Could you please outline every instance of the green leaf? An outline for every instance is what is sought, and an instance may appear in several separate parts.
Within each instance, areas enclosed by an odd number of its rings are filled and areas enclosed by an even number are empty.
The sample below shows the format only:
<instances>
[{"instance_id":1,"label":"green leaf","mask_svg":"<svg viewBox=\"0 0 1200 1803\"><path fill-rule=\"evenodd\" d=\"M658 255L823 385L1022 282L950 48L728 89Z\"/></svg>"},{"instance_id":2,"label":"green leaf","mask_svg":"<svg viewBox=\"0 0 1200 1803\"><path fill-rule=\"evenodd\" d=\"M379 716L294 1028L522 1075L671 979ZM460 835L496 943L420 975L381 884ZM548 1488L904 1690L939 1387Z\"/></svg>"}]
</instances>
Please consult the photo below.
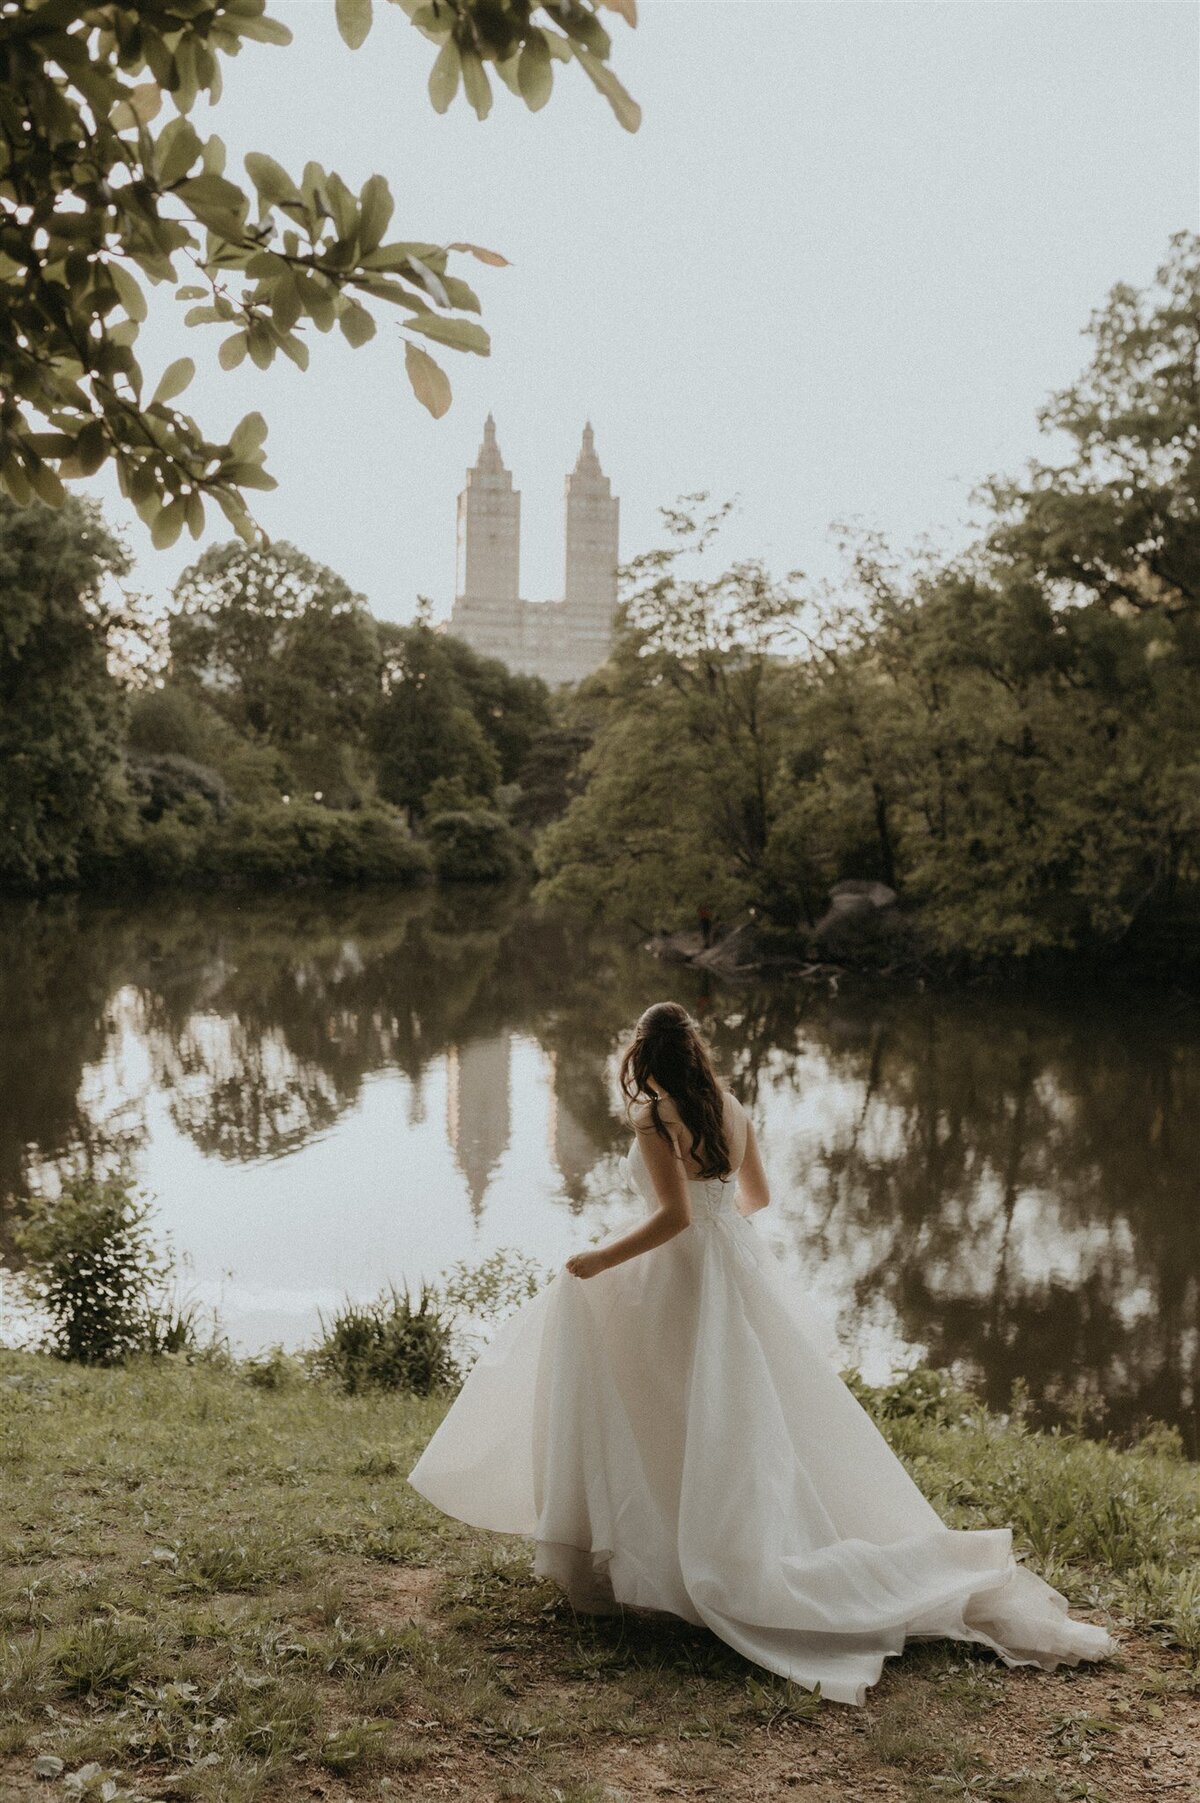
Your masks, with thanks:
<instances>
[{"instance_id":1,"label":"green leaf","mask_svg":"<svg viewBox=\"0 0 1200 1803\"><path fill-rule=\"evenodd\" d=\"M431 313L416 316L405 322L408 329L420 332L426 336L453 348L471 351L486 356L490 350L490 340L485 330L473 321L445 317Z\"/></svg>"},{"instance_id":2,"label":"green leaf","mask_svg":"<svg viewBox=\"0 0 1200 1803\"><path fill-rule=\"evenodd\" d=\"M338 30L345 43L352 49L357 49L363 43L371 28L372 20L372 0L336 0L335 11Z\"/></svg>"},{"instance_id":3,"label":"green leaf","mask_svg":"<svg viewBox=\"0 0 1200 1803\"><path fill-rule=\"evenodd\" d=\"M186 503L182 498L176 497L160 510L151 527L151 538L156 549L167 549L176 542L186 521Z\"/></svg>"},{"instance_id":4,"label":"green leaf","mask_svg":"<svg viewBox=\"0 0 1200 1803\"><path fill-rule=\"evenodd\" d=\"M262 153L251 152L244 157L244 165L262 204L267 206L285 203L301 203L301 195L295 184L282 166L271 157Z\"/></svg>"},{"instance_id":5,"label":"green leaf","mask_svg":"<svg viewBox=\"0 0 1200 1803\"><path fill-rule=\"evenodd\" d=\"M406 370L415 397L436 418L442 417L449 408L452 396L450 382L440 367L423 349L407 341L405 347Z\"/></svg>"},{"instance_id":6,"label":"green leaf","mask_svg":"<svg viewBox=\"0 0 1200 1803\"><path fill-rule=\"evenodd\" d=\"M228 371L237 367L244 361L248 347L247 334L240 330L223 341L218 349L218 360L221 368Z\"/></svg>"},{"instance_id":7,"label":"green leaf","mask_svg":"<svg viewBox=\"0 0 1200 1803\"><path fill-rule=\"evenodd\" d=\"M545 105L551 96L553 81L552 65L544 34L532 27L520 54L518 77L521 94L530 110L535 112Z\"/></svg>"},{"instance_id":8,"label":"green leaf","mask_svg":"<svg viewBox=\"0 0 1200 1803\"><path fill-rule=\"evenodd\" d=\"M356 301L347 300L339 313L339 325L343 335L352 347L357 348L369 341L375 334L376 329L375 320L369 311Z\"/></svg>"},{"instance_id":9,"label":"green leaf","mask_svg":"<svg viewBox=\"0 0 1200 1803\"><path fill-rule=\"evenodd\" d=\"M170 187L186 176L198 156L202 154L203 147L199 135L188 119L177 115L164 128L157 139L159 183L164 187Z\"/></svg>"},{"instance_id":10,"label":"green leaf","mask_svg":"<svg viewBox=\"0 0 1200 1803\"><path fill-rule=\"evenodd\" d=\"M261 413L256 411L244 416L235 429L229 442L229 448L235 459L246 459L251 453L261 448L267 436L267 424Z\"/></svg>"},{"instance_id":11,"label":"green leaf","mask_svg":"<svg viewBox=\"0 0 1200 1803\"><path fill-rule=\"evenodd\" d=\"M164 372L151 398L149 406L162 405L172 400L185 390L195 376L195 363L190 357L183 357L173 361Z\"/></svg>"},{"instance_id":12,"label":"green leaf","mask_svg":"<svg viewBox=\"0 0 1200 1803\"><path fill-rule=\"evenodd\" d=\"M53 507L60 506L66 497L66 492L58 475L48 464L38 463L28 470L29 482L36 495L46 504Z\"/></svg>"},{"instance_id":13,"label":"green leaf","mask_svg":"<svg viewBox=\"0 0 1200 1803\"><path fill-rule=\"evenodd\" d=\"M144 293L134 276L119 263L112 261L107 264L107 272L118 294L121 304L130 320L137 322L144 321L147 316L147 304Z\"/></svg>"},{"instance_id":14,"label":"green leaf","mask_svg":"<svg viewBox=\"0 0 1200 1803\"><path fill-rule=\"evenodd\" d=\"M433 64L428 83L429 97L435 111L441 115L446 112L456 95L462 70L462 63L458 47L451 36L446 40Z\"/></svg>"},{"instance_id":15,"label":"green leaf","mask_svg":"<svg viewBox=\"0 0 1200 1803\"><path fill-rule=\"evenodd\" d=\"M641 124L641 108L625 90L611 69L578 43L575 48L576 58L596 87L608 101L618 122L629 132L636 132Z\"/></svg>"},{"instance_id":16,"label":"green leaf","mask_svg":"<svg viewBox=\"0 0 1200 1803\"><path fill-rule=\"evenodd\" d=\"M86 477L95 473L105 461L107 446L102 422L94 417L82 427L76 439L74 451L74 462L80 476Z\"/></svg>"},{"instance_id":17,"label":"green leaf","mask_svg":"<svg viewBox=\"0 0 1200 1803\"><path fill-rule=\"evenodd\" d=\"M394 204L387 181L379 175L372 175L364 185L360 199L361 215L359 231L361 253L368 254L376 250L382 242L394 209Z\"/></svg>"},{"instance_id":18,"label":"green leaf","mask_svg":"<svg viewBox=\"0 0 1200 1803\"><path fill-rule=\"evenodd\" d=\"M481 58L473 49L463 47L459 49L464 90L469 103L481 121L487 117L491 109L492 99L491 87Z\"/></svg>"}]
</instances>

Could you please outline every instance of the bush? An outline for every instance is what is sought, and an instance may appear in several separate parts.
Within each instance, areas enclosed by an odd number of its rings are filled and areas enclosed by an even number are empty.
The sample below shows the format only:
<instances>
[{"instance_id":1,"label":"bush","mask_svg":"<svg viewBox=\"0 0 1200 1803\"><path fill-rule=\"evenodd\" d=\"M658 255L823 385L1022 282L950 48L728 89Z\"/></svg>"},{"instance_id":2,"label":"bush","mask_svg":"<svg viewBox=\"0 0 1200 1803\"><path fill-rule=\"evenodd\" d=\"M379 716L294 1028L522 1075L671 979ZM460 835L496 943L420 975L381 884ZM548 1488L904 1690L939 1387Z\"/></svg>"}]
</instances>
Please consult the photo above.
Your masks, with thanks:
<instances>
[{"instance_id":1,"label":"bush","mask_svg":"<svg viewBox=\"0 0 1200 1803\"><path fill-rule=\"evenodd\" d=\"M131 757L128 766L130 786L141 819L155 823L169 810L195 798L201 799L218 819L225 813L228 803L228 790L215 770L186 756L166 752L160 755Z\"/></svg>"},{"instance_id":2,"label":"bush","mask_svg":"<svg viewBox=\"0 0 1200 1803\"><path fill-rule=\"evenodd\" d=\"M392 1286L372 1302L361 1304L348 1300L328 1324L321 1316L322 1338L311 1359L315 1374L336 1380L349 1395L371 1388L398 1390L423 1395L457 1384L462 1377L452 1350L453 1318L440 1309L436 1292L423 1283L416 1307L406 1287L402 1293Z\"/></svg>"},{"instance_id":3,"label":"bush","mask_svg":"<svg viewBox=\"0 0 1200 1803\"><path fill-rule=\"evenodd\" d=\"M444 881L473 882L499 882L514 876L523 865L521 844L507 821L492 811L471 809L450 811L435 815L425 823L436 873Z\"/></svg>"},{"instance_id":4,"label":"bush","mask_svg":"<svg viewBox=\"0 0 1200 1803\"><path fill-rule=\"evenodd\" d=\"M55 1200L37 1199L14 1237L25 1267L16 1273L17 1285L30 1303L48 1317L47 1348L61 1358L87 1364L114 1364L133 1352L161 1353L188 1349L194 1338L194 1311L171 1301L168 1287L174 1271L173 1260L155 1246L148 1227L150 1203L133 1196L123 1182L80 1180Z\"/></svg>"}]
</instances>

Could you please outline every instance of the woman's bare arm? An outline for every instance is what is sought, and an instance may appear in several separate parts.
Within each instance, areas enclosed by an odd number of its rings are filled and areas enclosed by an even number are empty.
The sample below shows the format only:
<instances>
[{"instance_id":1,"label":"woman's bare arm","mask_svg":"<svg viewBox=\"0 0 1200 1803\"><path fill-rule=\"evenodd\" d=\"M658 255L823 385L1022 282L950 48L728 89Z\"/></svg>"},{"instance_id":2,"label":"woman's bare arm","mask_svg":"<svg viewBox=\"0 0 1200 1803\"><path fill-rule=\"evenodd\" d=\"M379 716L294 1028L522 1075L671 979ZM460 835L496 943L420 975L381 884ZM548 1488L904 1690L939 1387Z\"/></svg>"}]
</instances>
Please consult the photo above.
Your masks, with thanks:
<instances>
[{"instance_id":1,"label":"woman's bare arm","mask_svg":"<svg viewBox=\"0 0 1200 1803\"><path fill-rule=\"evenodd\" d=\"M747 1136L746 1147L738 1177L737 1207L740 1213L747 1215L769 1206L770 1200L769 1187L751 1120L747 1113Z\"/></svg>"},{"instance_id":2,"label":"woman's bare arm","mask_svg":"<svg viewBox=\"0 0 1200 1803\"><path fill-rule=\"evenodd\" d=\"M691 1224L692 1215L683 1163L672 1146L658 1134L647 1109L634 1115L634 1123L644 1160L652 1180L659 1205L657 1211L625 1235L600 1247L576 1255L567 1261L566 1269L579 1277L587 1278L665 1243Z\"/></svg>"}]
</instances>

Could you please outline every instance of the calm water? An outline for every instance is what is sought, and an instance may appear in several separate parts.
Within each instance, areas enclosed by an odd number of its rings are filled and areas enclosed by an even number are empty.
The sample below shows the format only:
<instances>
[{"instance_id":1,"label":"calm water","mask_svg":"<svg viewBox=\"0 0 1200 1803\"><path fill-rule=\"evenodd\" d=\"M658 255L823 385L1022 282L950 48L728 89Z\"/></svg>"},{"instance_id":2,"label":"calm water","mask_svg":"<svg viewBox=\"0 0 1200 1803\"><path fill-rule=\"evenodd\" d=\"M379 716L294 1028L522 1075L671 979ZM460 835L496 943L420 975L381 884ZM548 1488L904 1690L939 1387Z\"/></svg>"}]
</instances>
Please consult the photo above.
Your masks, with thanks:
<instances>
[{"instance_id":1,"label":"calm water","mask_svg":"<svg viewBox=\"0 0 1200 1803\"><path fill-rule=\"evenodd\" d=\"M613 1083L619 1036L648 1002L671 993L708 1018L721 1065L755 1116L776 1203L756 1224L835 1316L847 1359L877 1379L920 1358L956 1369L1002 1406L1019 1376L1050 1418L1081 1406L1118 1431L1146 1414L1178 1421L1195 1447L1200 1298L1200 1026L1196 1012L1164 1002L1026 1000L846 988L837 996L788 981L722 987L656 964L624 940L537 918L516 897L419 895L169 899L118 909L69 901L4 907L0 1002L0 1240L23 1193L53 1186L65 1168L127 1166L156 1202L194 1293L217 1307L232 1337L246 1347L308 1340L319 1309L510 1246L553 1266L622 1217L616 1162L628 1144Z\"/></svg>"}]
</instances>

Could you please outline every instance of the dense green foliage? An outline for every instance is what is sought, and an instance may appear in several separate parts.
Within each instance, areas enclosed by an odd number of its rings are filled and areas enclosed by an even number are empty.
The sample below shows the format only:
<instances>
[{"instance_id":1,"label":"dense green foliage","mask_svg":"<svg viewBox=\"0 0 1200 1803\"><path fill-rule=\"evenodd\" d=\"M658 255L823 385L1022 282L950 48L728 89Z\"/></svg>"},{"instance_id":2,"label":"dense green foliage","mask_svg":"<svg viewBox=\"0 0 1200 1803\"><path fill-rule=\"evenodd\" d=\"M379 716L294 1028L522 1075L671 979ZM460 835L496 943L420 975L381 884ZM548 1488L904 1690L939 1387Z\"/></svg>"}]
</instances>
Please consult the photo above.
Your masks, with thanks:
<instances>
[{"instance_id":1,"label":"dense green foliage","mask_svg":"<svg viewBox=\"0 0 1200 1803\"><path fill-rule=\"evenodd\" d=\"M104 843L121 811L122 695L108 672L109 645L119 625L119 607L111 583L128 568L125 551L103 527L96 504L71 500L57 514L42 506L22 510L0 494L0 884L37 885L76 879L81 860Z\"/></svg>"},{"instance_id":2,"label":"dense green foliage","mask_svg":"<svg viewBox=\"0 0 1200 1803\"><path fill-rule=\"evenodd\" d=\"M539 843L542 891L660 926L691 926L701 905L729 916L746 907L786 930L813 928L836 880L874 878L898 890L920 948L982 960L1118 945L1145 922L1194 917L1200 861L1200 241L1181 234L1147 294L1119 287L1090 324L1094 358L1081 380L1047 407L1043 422L1067 433L1075 448L1060 466L1034 465L1025 482L991 483L988 530L962 557L903 566L870 536L851 544L848 592L820 605L796 581L776 585L752 562L705 582L681 573L721 521L690 506L665 515L676 544L634 565L614 659L578 693L569 717L594 736L580 768L584 786Z\"/></svg>"},{"instance_id":3,"label":"dense green foliage","mask_svg":"<svg viewBox=\"0 0 1200 1803\"><path fill-rule=\"evenodd\" d=\"M400 1391L421 1396L455 1385L461 1375L453 1351L453 1320L439 1305L439 1296L428 1286L423 1284L417 1299L393 1286L368 1304L347 1299L328 1321L322 1320L322 1336L312 1357L312 1369L320 1376L332 1378L351 1396L371 1388Z\"/></svg>"},{"instance_id":4,"label":"dense green foliage","mask_svg":"<svg viewBox=\"0 0 1200 1803\"><path fill-rule=\"evenodd\" d=\"M190 357L171 362L147 396L133 347L149 308L142 282L175 284L189 323L221 326L220 364L232 370L247 357L263 369L281 352L302 369L309 363L308 325L360 346L376 334L374 301L400 308L407 371L416 396L436 417L450 405L449 382L421 341L486 355L489 345L474 291L448 269L450 252L467 252L492 265L507 259L477 246L388 239L394 202L385 179L372 175L356 195L337 174L309 160L296 180L267 154L246 156L247 186L231 177L220 137L202 138L189 116L199 96L219 102L224 61L249 41L286 46L292 34L265 13L265 0L161 0L155 5L88 6L77 0L5 0L0 7L0 201L4 228L0 248L0 487L19 502L61 503L64 483L114 461L121 486L162 547L204 528L206 502L214 502L244 539L256 538L244 491L275 486L264 467L265 421L246 415L225 443L213 443L175 403L196 372ZM611 42L592 0L543 7L538 0L397 0L416 28L438 49L429 84L432 105L444 112L460 84L480 119L491 105L487 65L534 111L551 95L551 60L576 60L627 130L637 129L639 113L608 65ZM372 0L337 0L338 27L350 47L361 45L372 25ZM635 23L634 0L604 0Z\"/></svg>"},{"instance_id":5,"label":"dense green foliage","mask_svg":"<svg viewBox=\"0 0 1200 1803\"><path fill-rule=\"evenodd\" d=\"M136 1352L159 1353L178 1349L191 1339L192 1317L186 1305L181 1311L169 1298L174 1261L159 1249L149 1225L151 1206L116 1178L105 1181L81 1180L69 1184L57 1198L35 1198L14 1240L22 1262L17 1278L18 1289L46 1322L47 1346L60 1358L86 1364L115 1363Z\"/></svg>"},{"instance_id":6,"label":"dense green foliage","mask_svg":"<svg viewBox=\"0 0 1200 1803\"><path fill-rule=\"evenodd\" d=\"M537 860L541 895L649 928L693 927L702 909L721 922L751 912L764 934L829 950L828 891L847 878L886 884L901 903L861 956L1008 964L1040 955L1180 944L1200 913L1200 241L1181 233L1145 294L1119 286L1089 324L1094 355L1079 381L1042 411L1067 448L1063 460L981 490L990 510L977 541L957 557L901 560L870 534L850 539L842 592L815 596L797 571L778 581L755 559L708 576L706 560L728 510L693 495L664 513L668 542L627 564L612 656L589 680L556 696L435 628L424 599L410 625L379 622L339 576L288 544L211 546L178 581L164 653L129 662L117 583L125 558L88 507L0 509L0 882L34 887L123 874L150 881L290 880L501 881Z\"/></svg>"}]
</instances>

